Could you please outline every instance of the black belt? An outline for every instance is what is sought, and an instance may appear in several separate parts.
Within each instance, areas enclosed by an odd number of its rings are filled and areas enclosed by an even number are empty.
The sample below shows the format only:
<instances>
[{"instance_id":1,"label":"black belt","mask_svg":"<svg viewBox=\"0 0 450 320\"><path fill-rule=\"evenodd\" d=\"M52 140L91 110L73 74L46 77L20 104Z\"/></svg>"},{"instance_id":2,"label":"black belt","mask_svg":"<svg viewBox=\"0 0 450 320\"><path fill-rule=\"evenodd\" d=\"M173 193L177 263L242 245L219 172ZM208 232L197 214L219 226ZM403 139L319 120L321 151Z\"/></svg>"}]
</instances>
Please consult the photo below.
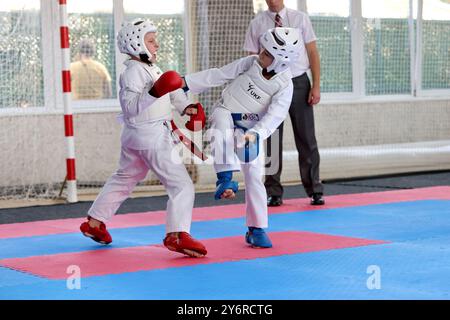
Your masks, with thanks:
<instances>
[{"instance_id":1,"label":"black belt","mask_svg":"<svg viewBox=\"0 0 450 320\"><path fill-rule=\"evenodd\" d=\"M307 76L307 72L305 72L300 75L292 78L292 80L299 79L305 76Z\"/></svg>"}]
</instances>

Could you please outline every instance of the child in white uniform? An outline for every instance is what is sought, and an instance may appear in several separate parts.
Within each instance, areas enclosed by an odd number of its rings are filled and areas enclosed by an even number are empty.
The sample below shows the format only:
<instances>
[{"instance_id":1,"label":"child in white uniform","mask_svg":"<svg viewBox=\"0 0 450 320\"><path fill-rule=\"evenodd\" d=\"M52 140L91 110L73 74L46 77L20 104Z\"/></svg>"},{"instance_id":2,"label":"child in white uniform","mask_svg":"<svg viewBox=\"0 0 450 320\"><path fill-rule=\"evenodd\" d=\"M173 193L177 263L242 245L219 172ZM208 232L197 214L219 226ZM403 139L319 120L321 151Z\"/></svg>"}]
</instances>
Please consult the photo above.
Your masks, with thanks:
<instances>
[{"instance_id":1,"label":"child in white uniform","mask_svg":"<svg viewBox=\"0 0 450 320\"><path fill-rule=\"evenodd\" d=\"M137 183L145 177L150 169L155 173L166 188L169 198L167 206L166 233L164 244L169 250L175 251L194 257L206 256L206 247L189 235L195 193L193 184L183 164L179 160L170 158L177 155L173 150L173 140L169 126L172 118L172 103L180 113L195 116L196 107L190 104L181 88L182 80L176 72L170 71L164 73L154 64L159 46L156 40L156 28L151 22L137 19L130 23L124 24L117 37L118 46L121 52L129 55L130 59L124 63L127 67L121 75L119 97L122 110L121 117L123 124L121 139L121 152L119 169L108 180L88 212L88 220L80 226L82 233L96 241L105 244L111 243L112 239L106 228L105 223L110 220L124 200L128 197Z\"/></svg>"},{"instance_id":2,"label":"child in white uniform","mask_svg":"<svg viewBox=\"0 0 450 320\"><path fill-rule=\"evenodd\" d=\"M238 188L237 182L232 181L232 172L242 170L246 186L245 198L246 202L246 223L249 229L246 235L246 242L255 247L268 248L272 247L272 243L263 229L268 227L268 217L265 187L262 182L262 177L264 173L264 159L262 141L268 138L277 128L287 116L293 93L292 75L288 65L298 58L299 52L299 35L297 29L287 28L275 28L267 31L261 38L261 43L264 50L258 55L249 56L235 61L219 69L213 68L185 76L185 85L192 93L197 94L213 87L219 86L231 81L224 90L220 100L214 107L211 117L211 131L214 137L212 144L214 159L214 165L218 180L215 199L233 198Z\"/></svg>"}]
</instances>

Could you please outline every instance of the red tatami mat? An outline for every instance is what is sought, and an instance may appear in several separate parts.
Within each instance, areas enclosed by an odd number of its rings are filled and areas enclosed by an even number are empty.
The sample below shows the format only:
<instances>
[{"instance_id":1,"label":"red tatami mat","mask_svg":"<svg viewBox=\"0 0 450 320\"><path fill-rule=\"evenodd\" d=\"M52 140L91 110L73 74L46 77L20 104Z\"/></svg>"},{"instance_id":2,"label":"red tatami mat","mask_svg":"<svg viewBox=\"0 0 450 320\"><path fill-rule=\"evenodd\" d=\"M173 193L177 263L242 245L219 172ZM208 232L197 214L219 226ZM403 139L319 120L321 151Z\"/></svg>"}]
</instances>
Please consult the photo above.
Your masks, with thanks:
<instances>
[{"instance_id":1,"label":"red tatami mat","mask_svg":"<svg viewBox=\"0 0 450 320\"><path fill-rule=\"evenodd\" d=\"M292 199L286 199L281 207L269 207L269 214L311 211L347 207L389 203L407 201L434 199L450 200L450 186L423 188L408 190L401 190L369 193L327 196L325 206L310 206L308 198ZM46 235L79 232L79 226L86 218L74 218L70 219L53 220L8 224L0 225L0 239ZM151 212L125 214L117 215L107 224L108 229L157 225L161 225L165 223L165 211L149 211ZM245 215L245 204L239 204L235 205L225 205L210 207L193 208L193 221L204 221L242 217ZM224 200L217 203L220 204L226 203Z\"/></svg>"},{"instance_id":2,"label":"red tatami mat","mask_svg":"<svg viewBox=\"0 0 450 320\"><path fill-rule=\"evenodd\" d=\"M305 232L288 231L290 232L274 232L269 235L275 247L268 249L255 249L246 245L243 236L239 236L204 240L203 242L209 251L205 258L189 258L178 253L172 252L161 246L147 246L123 248L111 248L100 250L81 252L8 259L0 260L1 266L51 279L68 279L67 268L73 265L78 266L81 271L81 277L86 277L148 270L161 269L244 260L249 260L284 255L362 246L387 243L384 241L372 240Z\"/></svg>"}]
</instances>

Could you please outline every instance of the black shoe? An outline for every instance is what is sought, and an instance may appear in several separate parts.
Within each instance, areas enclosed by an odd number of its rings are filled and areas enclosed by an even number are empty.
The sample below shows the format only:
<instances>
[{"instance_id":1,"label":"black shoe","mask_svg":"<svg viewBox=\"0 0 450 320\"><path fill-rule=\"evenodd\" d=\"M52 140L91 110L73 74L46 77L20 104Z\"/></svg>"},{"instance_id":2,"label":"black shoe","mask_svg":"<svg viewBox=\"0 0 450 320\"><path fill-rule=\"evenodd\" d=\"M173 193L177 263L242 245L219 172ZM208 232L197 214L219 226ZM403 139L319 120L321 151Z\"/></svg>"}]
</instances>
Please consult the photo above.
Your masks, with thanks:
<instances>
[{"instance_id":1,"label":"black shoe","mask_svg":"<svg viewBox=\"0 0 450 320\"><path fill-rule=\"evenodd\" d=\"M311 198L311 205L324 205L325 203L325 202L322 196L324 196L320 193L314 193Z\"/></svg>"},{"instance_id":2,"label":"black shoe","mask_svg":"<svg viewBox=\"0 0 450 320\"><path fill-rule=\"evenodd\" d=\"M269 207L280 206L282 205L283 201L281 196L269 196L267 200L267 204Z\"/></svg>"}]
</instances>

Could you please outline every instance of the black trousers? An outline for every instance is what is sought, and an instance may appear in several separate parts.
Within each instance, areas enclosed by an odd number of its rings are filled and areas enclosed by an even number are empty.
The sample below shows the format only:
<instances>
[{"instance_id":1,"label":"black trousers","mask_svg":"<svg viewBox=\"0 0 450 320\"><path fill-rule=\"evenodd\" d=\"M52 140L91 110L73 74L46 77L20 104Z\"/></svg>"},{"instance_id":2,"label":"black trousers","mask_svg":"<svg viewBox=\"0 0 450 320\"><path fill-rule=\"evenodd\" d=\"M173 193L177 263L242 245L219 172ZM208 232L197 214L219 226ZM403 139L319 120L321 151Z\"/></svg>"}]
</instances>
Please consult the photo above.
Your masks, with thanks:
<instances>
[{"instance_id":1,"label":"black trousers","mask_svg":"<svg viewBox=\"0 0 450 320\"><path fill-rule=\"evenodd\" d=\"M292 124L295 142L298 153L298 159L300 174L303 186L308 196L311 197L313 193L323 193L323 186L320 181L319 174L320 157L315 134L314 117L313 106L309 105L308 100L308 96L311 88L308 76L305 72L304 74L292 79L294 87L292 102L289 110L289 114ZM282 157L283 122L278 128L278 134L268 138L267 143L267 155L273 158L276 154L271 154L271 150L272 138L276 139L278 135L279 142L278 145L278 168L275 174L265 176L265 185L268 196L283 196L283 186L281 185ZM273 159L271 164L273 165Z\"/></svg>"}]
</instances>

